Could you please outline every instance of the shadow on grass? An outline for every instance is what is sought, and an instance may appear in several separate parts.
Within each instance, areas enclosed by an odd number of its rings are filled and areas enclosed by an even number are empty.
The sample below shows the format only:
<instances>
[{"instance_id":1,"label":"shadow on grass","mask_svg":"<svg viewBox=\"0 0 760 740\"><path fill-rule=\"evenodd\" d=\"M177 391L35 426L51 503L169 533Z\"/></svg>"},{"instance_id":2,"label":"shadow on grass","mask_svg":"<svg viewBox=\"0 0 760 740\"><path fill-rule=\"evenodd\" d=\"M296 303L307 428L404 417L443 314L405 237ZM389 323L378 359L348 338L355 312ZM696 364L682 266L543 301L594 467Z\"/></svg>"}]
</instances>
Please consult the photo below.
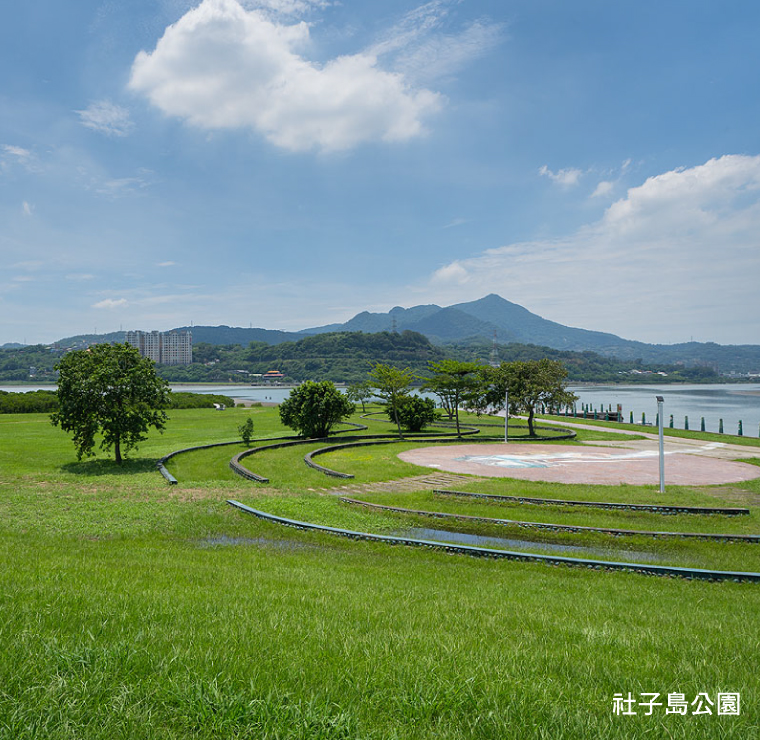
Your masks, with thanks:
<instances>
[{"instance_id":1,"label":"shadow on grass","mask_svg":"<svg viewBox=\"0 0 760 740\"><path fill-rule=\"evenodd\" d=\"M152 458L127 458L119 465L112 459L107 460L103 459L79 461L62 465L61 469L65 472L77 475L93 476L110 475L131 475L156 471L156 460Z\"/></svg>"}]
</instances>

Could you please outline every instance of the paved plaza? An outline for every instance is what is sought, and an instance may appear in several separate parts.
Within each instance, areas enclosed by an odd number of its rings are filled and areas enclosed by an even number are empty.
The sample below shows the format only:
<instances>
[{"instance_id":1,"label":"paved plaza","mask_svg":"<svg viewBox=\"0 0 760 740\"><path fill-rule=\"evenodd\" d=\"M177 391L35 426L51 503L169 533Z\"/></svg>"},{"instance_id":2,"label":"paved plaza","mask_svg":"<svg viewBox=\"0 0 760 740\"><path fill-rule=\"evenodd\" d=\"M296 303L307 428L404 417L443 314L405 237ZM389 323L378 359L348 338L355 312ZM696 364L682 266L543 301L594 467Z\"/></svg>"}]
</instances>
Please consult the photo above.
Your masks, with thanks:
<instances>
[{"instance_id":1,"label":"paved plaza","mask_svg":"<svg viewBox=\"0 0 760 740\"><path fill-rule=\"evenodd\" d=\"M505 477L548 482L600 484L659 484L659 454L657 440L647 439L605 443L570 445L515 443L437 445L409 450L399 454L400 459L413 464L449 472L487 477ZM760 477L760 467L748 463L736 462L736 458L758 456L758 449L718 443L697 443L693 440L668 440L665 444L665 484L680 485L708 485L740 482Z\"/></svg>"}]
</instances>

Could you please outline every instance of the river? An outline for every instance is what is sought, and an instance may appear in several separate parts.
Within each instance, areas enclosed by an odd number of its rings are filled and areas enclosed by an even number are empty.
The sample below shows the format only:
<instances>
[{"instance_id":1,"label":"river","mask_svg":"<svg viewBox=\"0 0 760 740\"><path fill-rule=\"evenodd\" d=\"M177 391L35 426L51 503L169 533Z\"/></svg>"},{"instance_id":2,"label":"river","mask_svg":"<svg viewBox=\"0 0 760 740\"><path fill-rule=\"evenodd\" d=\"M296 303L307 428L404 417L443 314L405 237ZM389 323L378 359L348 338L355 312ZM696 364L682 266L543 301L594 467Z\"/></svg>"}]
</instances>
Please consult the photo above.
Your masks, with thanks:
<instances>
[{"instance_id":1,"label":"river","mask_svg":"<svg viewBox=\"0 0 760 740\"><path fill-rule=\"evenodd\" d=\"M632 411L636 423L641 421L642 412L646 414L646 421L655 423L657 409L656 395L664 396L664 415L666 426L672 413L675 427L684 428L685 417L689 416L689 428L699 430L701 418L705 418L706 430L718 432L719 420L723 418L725 434L737 434L739 420L743 422L743 435L757 437L760 432L760 384L749 384L673 385L628 385L570 386L570 390L579 396L578 409L583 403L598 409L611 407L615 410L618 403L623 407L624 420L628 421ZM202 385L173 385L172 389L204 393L215 393L255 402L281 402L290 394L290 388L273 386L260 387L243 384L236 385L206 384ZM34 390L39 388L54 389L54 385L0 386L0 390L15 392Z\"/></svg>"}]
</instances>

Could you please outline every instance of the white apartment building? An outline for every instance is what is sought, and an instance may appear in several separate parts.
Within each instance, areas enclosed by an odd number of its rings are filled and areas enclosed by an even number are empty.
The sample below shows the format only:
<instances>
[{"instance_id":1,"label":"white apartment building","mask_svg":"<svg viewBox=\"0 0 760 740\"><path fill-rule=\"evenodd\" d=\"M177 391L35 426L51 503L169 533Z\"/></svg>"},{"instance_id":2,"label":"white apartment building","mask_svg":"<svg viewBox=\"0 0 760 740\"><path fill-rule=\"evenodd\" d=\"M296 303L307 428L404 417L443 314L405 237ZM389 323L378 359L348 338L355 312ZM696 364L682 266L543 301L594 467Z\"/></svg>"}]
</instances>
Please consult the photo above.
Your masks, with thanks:
<instances>
[{"instance_id":1,"label":"white apartment building","mask_svg":"<svg viewBox=\"0 0 760 740\"><path fill-rule=\"evenodd\" d=\"M127 331L126 336L126 342L140 351L141 356L151 358L156 364L171 365L188 365L192 363L192 335L190 331L178 332L159 332Z\"/></svg>"}]
</instances>

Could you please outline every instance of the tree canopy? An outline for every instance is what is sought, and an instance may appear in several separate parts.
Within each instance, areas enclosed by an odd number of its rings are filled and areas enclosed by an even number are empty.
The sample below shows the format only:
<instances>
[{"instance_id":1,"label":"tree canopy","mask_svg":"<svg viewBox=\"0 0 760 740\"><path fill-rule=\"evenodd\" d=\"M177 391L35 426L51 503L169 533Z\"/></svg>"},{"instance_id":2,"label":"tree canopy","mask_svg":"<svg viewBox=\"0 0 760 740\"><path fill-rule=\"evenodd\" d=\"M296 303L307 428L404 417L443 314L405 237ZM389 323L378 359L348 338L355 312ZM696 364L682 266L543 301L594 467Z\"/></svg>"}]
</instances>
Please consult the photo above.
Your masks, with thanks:
<instances>
[{"instance_id":1,"label":"tree canopy","mask_svg":"<svg viewBox=\"0 0 760 740\"><path fill-rule=\"evenodd\" d=\"M316 382L306 381L299 386L293 389L288 397L279 407L279 414L283 424L297 431L299 435L309 438L327 437L332 427L341 420L348 417L354 412L355 408L345 395L339 392L333 383L329 381Z\"/></svg>"},{"instance_id":2,"label":"tree canopy","mask_svg":"<svg viewBox=\"0 0 760 740\"><path fill-rule=\"evenodd\" d=\"M540 404L557 409L573 403L578 397L565 389L567 370L560 361L545 359L505 363L496 368L486 367L481 368L481 391L477 404L479 410L504 408L507 390L509 397L509 408L506 413L526 413L528 417L529 434L535 437L534 422L536 407Z\"/></svg>"},{"instance_id":3,"label":"tree canopy","mask_svg":"<svg viewBox=\"0 0 760 740\"><path fill-rule=\"evenodd\" d=\"M106 450L113 448L116 463L122 463L122 452L126 454L145 438L149 428L163 430L167 417L163 410L169 403L168 383L156 374L154 363L150 359L141 357L137 349L127 344L99 344L88 349L67 353L55 367L59 370L58 393L58 409L51 417L51 423L72 434L78 459L93 455L97 434L103 435L99 448Z\"/></svg>"},{"instance_id":4,"label":"tree canopy","mask_svg":"<svg viewBox=\"0 0 760 740\"><path fill-rule=\"evenodd\" d=\"M400 400L408 395L408 388L412 381L417 377L409 367L402 369L387 364L376 363L369 376L369 386L374 389L376 396L386 401L394 419L396 421L399 437L402 437L401 426L398 411Z\"/></svg>"},{"instance_id":5,"label":"tree canopy","mask_svg":"<svg viewBox=\"0 0 760 740\"><path fill-rule=\"evenodd\" d=\"M460 436L459 407L462 402L471 400L478 388L478 378L476 374L480 366L475 363L449 359L429 364L434 376L426 382L422 389L431 391L438 396L449 417L455 419L457 436Z\"/></svg>"},{"instance_id":6,"label":"tree canopy","mask_svg":"<svg viewBox=\"0 0 760 740\"><path fill-rule=\"evenodd\" d=\"M411 432L419 432L427 425L437 420L438 414L433 399L425 398L415 395L403 396L396 405L395 409L387 408L387 414L393 420L396 413L401 426Z\"/></svg>"}]
</instances>

